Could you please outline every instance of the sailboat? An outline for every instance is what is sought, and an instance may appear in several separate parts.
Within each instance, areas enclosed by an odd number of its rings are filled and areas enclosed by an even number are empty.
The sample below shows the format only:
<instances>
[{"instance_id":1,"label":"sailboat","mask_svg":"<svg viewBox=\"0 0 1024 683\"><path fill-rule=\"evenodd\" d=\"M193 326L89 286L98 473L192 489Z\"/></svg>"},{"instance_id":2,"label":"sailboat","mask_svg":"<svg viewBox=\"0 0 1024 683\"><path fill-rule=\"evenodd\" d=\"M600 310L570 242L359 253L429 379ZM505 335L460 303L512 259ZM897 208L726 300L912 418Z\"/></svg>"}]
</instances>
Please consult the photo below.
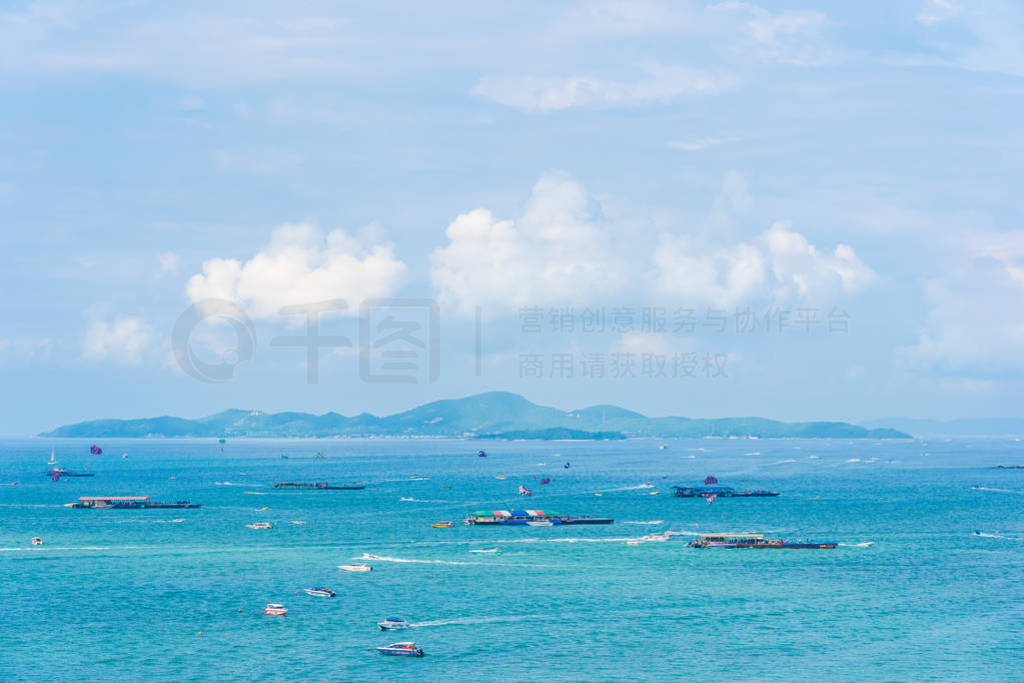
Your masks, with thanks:
<instances>
[{"instance_id":1,"label":"sailboat","mask_svg":"<svg viewBox=\"0 0 1024 683\"><path fill-rule=\"evenodd\" d=\"M52 449L50 459L47 464L50 468L46 474L56 482L62 477L92 477L95 473L89 472L69 470L59 467L55 457L55 450Z\"/></svg>"}]
</instances>

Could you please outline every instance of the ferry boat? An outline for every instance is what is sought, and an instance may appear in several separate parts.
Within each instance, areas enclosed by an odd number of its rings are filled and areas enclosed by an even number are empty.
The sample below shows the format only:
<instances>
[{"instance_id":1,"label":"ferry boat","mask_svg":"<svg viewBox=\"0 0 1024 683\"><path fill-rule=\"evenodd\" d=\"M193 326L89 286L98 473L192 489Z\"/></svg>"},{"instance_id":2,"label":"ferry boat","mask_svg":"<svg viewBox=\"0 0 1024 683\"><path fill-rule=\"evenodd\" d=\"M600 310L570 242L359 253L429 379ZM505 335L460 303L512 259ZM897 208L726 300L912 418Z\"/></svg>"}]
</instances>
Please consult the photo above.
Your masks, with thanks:
<instances>
[{"instance_id":1,"label":"ferry boat","mask_svg":"<svg viewBox=\"0 0 1024 683\"><path fill-rule=\"evenodd\" d=\"M464 520L464 524L489 526L500 525L526 525L531 522L549 522L553 525L594 524L610 524L614 521L610 518L590 517L592 516L572 517L556 513L533 509L512 510L476 511Z\"/></svg>"},{"instance_id":2,"label":"ferry boat","mask_svg":"<svg viewBox=\"0 0 1024 683\"><path fill-rule=\"evenodd\" d=\"M409 622L403 618L393 617L389 617L377 624L380 629L385 631L392 630L402 630L410 627Z\"/></svg>"},{"instance_id":3,"label":"ferry boat","mask_svg":"<svg viewBox=\"0 0 1024 683\"><path fill-rule=\"evenodd\" d=\"M420 657L424 656L424 651L416 646L415 642L409 641L396 643L386 646L376 647L377 651L384 655L399 656Z\"/></svg>"},{"instance_id":4,"label":"ferry boat","mask_svg":"<svg viewBox=\"0 0 1024 683\"><path fill-rule=\"evenodd\" d=\"M147 496L88 496L79 498L77 502L67 504L66 507L100 509L142 509L171 508L175 509L186 508L199 508L202 504L193 504L186 500L168 503L153 501Z\"/></svg>"},{"instance_id":5,"label":"ferry boat","mask_svg":"<svg viewBox=\"0 0 1024 683\"><path fill-rule=\"evenodd\" d=\"M715 534L701 534L686 545L696 548L753 549L834 549L839 544L832 542L817 543L800 541L790 541L779 539L766 539L763 534L748 534L719 533Z\"/></svg>"},{"instance_id":6,"label":"ferry boat","mask_svg":"<svg viewBox=\"0 0 1024 683\"><path fill-rule=\"evenodd\" d=\"M673 496L684 498L707 497L714 496L719 498L726 497L774 497L780 494L777 492L765 490L737 491L731 487L718 485L707 485L703 486L672 486Z\"/></svg>"},{"instance_id":7,"label":"ferry boat","mask_svg":"<svg viewBox=\"0 0 1024 683\"><path fill-rule=\"evenodd\" d=\"M364 485L357 484L331 485L325 482L278 482L273 485L274 490L359 490L366 489Z\"/></svg>"},{"instance_id":8,"label":"ferry boat","mask_svg":"<svg viewBox=\"0 0 1024 683\"><path fill-rule=\"evenodd\" d=\"M285 616L288 610L281 604L273 603L269 603L262 612L266 615L277 616Z\"/></svg>"},{"instance_id":9,"label":"ferry boat","mask_svg":"<svg viewBox=\"0 0 1024 683\"><path fill-rule=\"evenodd\" d=\"M336 593L328 587L315 587L313 588L306 588L302 589L306 594L313 597L332 598L336 597Z\"/></svg>"}]
</instances>

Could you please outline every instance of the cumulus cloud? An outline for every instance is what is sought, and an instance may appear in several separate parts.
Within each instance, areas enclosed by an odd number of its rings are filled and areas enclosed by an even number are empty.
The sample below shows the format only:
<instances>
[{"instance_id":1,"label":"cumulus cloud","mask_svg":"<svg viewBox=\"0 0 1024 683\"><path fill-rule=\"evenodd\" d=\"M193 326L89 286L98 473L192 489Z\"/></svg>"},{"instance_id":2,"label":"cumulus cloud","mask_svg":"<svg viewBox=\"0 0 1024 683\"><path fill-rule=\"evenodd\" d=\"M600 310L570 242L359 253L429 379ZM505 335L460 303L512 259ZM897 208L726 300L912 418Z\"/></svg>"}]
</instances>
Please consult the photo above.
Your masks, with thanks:
<instances>
[{"instance_id":1,"label":"cumulus cloud","mask_svg":"<svg viewBox=\"0 0 1024 683\"><path fill-rule=\"evenodd\" d=\"M225 299L243 305L249 314L257 318L277 317L281 308L289 305L314 303L331 299L344 299L348 304L348 314L356 314L362 300L392 296L401 283L406 270L405 263L395 258L391 243L363 244L340 229L325 233L317 226L309 223L284 224L273 231L269 243L248 261L229 258L214 258L203 262L202 273L193 275L187 283L187 294L194 303L209 298Z\"/></svg>"},{"instance_id":2,"label":"cumulus cloud","mask_svg":"<svg viewBox=\"0 0 1024 683\"><path fill-rule=\"evenodd\" d=\"M829 253L820 251L801 234L792 230L789 221L778 221L754 240L728 246L716 246L690 236L665 234L653 255L656 286L664 293L690 300L722 306L734 306L744 301L761 299L786 300L797 298L819 298L842 292L856 292L876 281L877 275L859 259L851 247L840 244Z\"/></svg>"},{"instance_id":3,"label":"cumulus cloud","mask_svg":"<svg viewBox=\"0 0 1024 683\"><path fill-rule=\"evenodd\" d=\"M544 112L581 107L600 107L635 106L671 100L684 95L715 94L731 86L731 80L727 77L688 67L650 64L645 67L643 76L632 80L613 80L592 76L548 77L528 76L488 76L481 79L472 90L474 94L489 98L503 105L530 112Z\"/></svg>"},{"instance_id":4,"label":"cumulus cloud","mask_svg":"<svg viewBox=\"0 0 1024 683\"><path fill-rule=\"evenodd\" d=\"M1004 377L1007 372L1024 372L1024 230L1000 235L975 236L964 248L967 257L962 265L942 277L925 282L925 294L930 307L925 324L919 332L917 342L902 351L902 357L912 367L979 379Z\"/></svg>"},{"instance_id":5,"label":"cumulus cloud","mask_svg":"<svg viewBox=\"0 0 1024 683\"><path fill-rule=\"evenodd\" d=\"M87 360L98 361L106 360L127 365L135 365L142 361L144 355L151 347L155 336L151 327L143 318L135 316L120 316L109 322L94 320L87 329L83 342L83 355Z\"/></svg>"},{"instance_id":6,"label":"cumulus cloud","mask_svg":"<svg viewBox=\"0 0 1024 683\"><path fill-rule=\"evenodd\" d=\"M463 314L472 313L477 305L497 310L530 305L562 304L583 301L592 296L613 291L621 282L620 266L607 247L606 235L591 221L587 208L587 195L580 185L562 174L548 173L537 182L519 220L498 220L486 209L480 208L458 216L446 229L447 245L431 255L431 279L442 305Z\"/></svg>"}]
</instances>

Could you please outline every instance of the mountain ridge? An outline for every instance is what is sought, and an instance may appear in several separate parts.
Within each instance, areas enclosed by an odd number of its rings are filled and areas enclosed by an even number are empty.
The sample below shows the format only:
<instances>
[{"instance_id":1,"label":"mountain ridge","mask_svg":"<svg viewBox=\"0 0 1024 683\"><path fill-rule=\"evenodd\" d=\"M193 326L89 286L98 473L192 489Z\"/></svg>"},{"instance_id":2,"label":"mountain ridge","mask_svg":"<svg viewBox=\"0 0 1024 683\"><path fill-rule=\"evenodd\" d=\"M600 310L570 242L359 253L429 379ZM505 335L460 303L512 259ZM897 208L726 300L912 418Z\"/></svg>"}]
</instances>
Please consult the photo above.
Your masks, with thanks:
<instances>
[{"instance_id":1,"label":"mountain ridge","mask_svg":"<svg viewBox=\"0 0 1024 683\"><path fill-rule=\"evenodd\" d=\"M230 409L192 420L170 416L124 420L116 419L92 420L61 426L39 435L45 437L131 438L154 437L244 437L251 438L376 436L381 437L479 437L503 434L529 434L533 439L539 434L572 434L574 438L608 438L618 433L625 437L661 437L858 438L912 438L909 434L890 428L871 429L843 422L783 422L756 417L706 419L678 417L651 417L616 406L602 405L566 411L536 404L519 395L508 392L489 392L456 399L437 400L386 417L363 413L350 417L331 411L319 415L292 411L273 413Z\"/></svg>"}]
</instances>

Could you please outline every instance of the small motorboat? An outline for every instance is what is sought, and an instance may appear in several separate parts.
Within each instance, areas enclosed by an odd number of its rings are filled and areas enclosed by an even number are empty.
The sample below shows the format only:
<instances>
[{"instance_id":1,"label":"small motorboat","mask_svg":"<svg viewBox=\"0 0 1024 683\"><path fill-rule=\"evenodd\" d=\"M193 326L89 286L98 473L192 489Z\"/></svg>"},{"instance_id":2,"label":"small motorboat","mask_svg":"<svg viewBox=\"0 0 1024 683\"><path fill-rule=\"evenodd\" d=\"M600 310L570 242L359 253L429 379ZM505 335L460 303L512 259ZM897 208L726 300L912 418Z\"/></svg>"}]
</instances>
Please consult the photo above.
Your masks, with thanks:
<instances>
[{"instance_id":1,"label":"small motorboat","mask_svg":"<svg viewBox=\"0 0 1024 683\"><path fill-rule=\"evenodd\" d=\"M624 543L629 546L638 546L643 544L643 540L639 540L633 539L635 540L628 540Z\"/></svg>"},{"instance_id":2,"label":"small motorboat","mask_svg":"<svg viewBox=\"0 0 1024 683\"><path fill-rule=\"evenodd\" d=\"M346 565L340 565L336 568L349 572L367 572L372 571L372 567L363 563L358 564Z\"/></svg>"},{"instance_id":3,"label":"small motorboat","mask_svg":"<svg viewBox=\"0 0 1024 683\"><path fill-rule=\"evenodd\" d=\"M487 457L487 455L486 451L482 450L479 450L477 456L483 458Z\"/></svg>"},{"instance_id":4,"label":"small motorboat","mask_svg":"<svg viewBox=\"0 0 1024 683\"><path fill-rule=\"evenodd\" d=\"M270 523L266 522L255 522L257 523L246 524L245 527L252 529L271 529L274 527Z\"/></svg>"},{"instance_id":5,"label":"small motorboat","mask_svg":"<svg viewBox=\"0 0 1024 683\"><path fill-rule=\"evenodd\" d=\"M265 615L278 616L285 616L288 610L281 604L269 603L263 611Z\"/></svg>"},{"instance_id":6,"label":"small motorboat","mask_svg":"<svg viewBox=\"0 0 1024 683\"><path fill-rule=\"evenodd\" d=\"M400 501L405 502L414 502L414 499L410 497L400 497Z\"/></svg>"},{"instance_id":7,"label":"small motorboat","mask_svg":"<svg viewBox=\"0 0 1024 683\"><path fill-rule=\"evenodd\" d=\"M654 487L653 483L649 482L646 482L638 487L638 488L643 489L649 489Z\"/></svg>"},{"instance_id":8,"label":"small motorboat","mask_svg":"<svg viewBox=\"0 0 1024 683\"><path fill-rule=\"evenodd\" d=\"M31 540L32 545L35 546L40 546L44 543L43 542L42 538L38 537L33 537Z\"/></svg>"},{"instance_id":9,"label":"small motorboat","mask_svg":"<svg viewBox=\"0 0 1024 683\"><path fill-rule=\"evenodd\" d=\"M538 527L549 527L554 525L553 521L547 520L535 520L533 521L527 521L526 524L527 526Z\"/></svg>"},{"instance_id":10,"label":"small motorboat","mask_svg":"<svg viewBox=\"0 0 1024 683\"><path fill-rule=\"evenodd\" d=\"M315 587L313 588L306 588L302 589L306 594L313 597L330 598L336 597L336 593L328 587Z\"/></svg>"},{"instance_id":11,"label":"small motorboat","mask_svg":"<svg viewBox=\"0 0 1024 683\"><path fill-rule=\"evenodd\" d=\"M364 553L361 557L356 559L367 560L379 560L383 559L382 557L374 554L368 553Z\"/></svg>"},{"instance_id":12,"label":"small motorboat","mask_svg":"<svg viewBox=\"0 0 1024 683\"><path fill-rule=\"evenodd\" d=\"M290 523L294 525L303 525L307 524L307 522L302 520L292 520Z\"/></svg>"},{"instance_id":13,"label":"small motorboat","mask_svg":"<svg viewBox=\"0 0 1024 683\"><path fill-rule=\"evenodd\" d=\"M432 523L431 526L433 528L452 528L454 525L452 521L443 521L441 522Z\"/></svg>"},{"instance_id":14,"label":"small motorboat","mask_svg":"<svg viewBox=\"0 0 1024 683\"><path fill-rule=\"evenodd\" d=\"M470 549L469 552L476 554L495 553L499 553L499 549L496 547L490 547L492 548L476 549Z\"/></svg>"},{"instance_id":15,"label":"small motorboat","mask_svg":"<svg viewBox=\"0 0 1024 683\"><path fill-rule=\"evenodd\" d=\"M672 534L666 533L658 533L656 534L651 534L643 537L643 540L649 541L664 542L670 540Z\"/></svg>"},{"instance_id":16,"label":"small motorboat","mask_svg":"<svg viewBox=\"0 0 1024 683\"><path fill-rule=\"evenodd\" d=\"M406 629L411 626L409 622L403 618L393 617L389 617L377 624L380 629L385 631Z\"/></svg>"},{"instance_id":17,"label":"small motorboat","mask_svg":"<svg viewBox=\"0 0 1024 683\"><path fill-rule=\"evenodd\" d=\"M417 647L414 641L394 643L390 645L376 648L379 653L386 655L416 657L421 657L425 654L422 649Z\"/></svg>"}]
</instances>

